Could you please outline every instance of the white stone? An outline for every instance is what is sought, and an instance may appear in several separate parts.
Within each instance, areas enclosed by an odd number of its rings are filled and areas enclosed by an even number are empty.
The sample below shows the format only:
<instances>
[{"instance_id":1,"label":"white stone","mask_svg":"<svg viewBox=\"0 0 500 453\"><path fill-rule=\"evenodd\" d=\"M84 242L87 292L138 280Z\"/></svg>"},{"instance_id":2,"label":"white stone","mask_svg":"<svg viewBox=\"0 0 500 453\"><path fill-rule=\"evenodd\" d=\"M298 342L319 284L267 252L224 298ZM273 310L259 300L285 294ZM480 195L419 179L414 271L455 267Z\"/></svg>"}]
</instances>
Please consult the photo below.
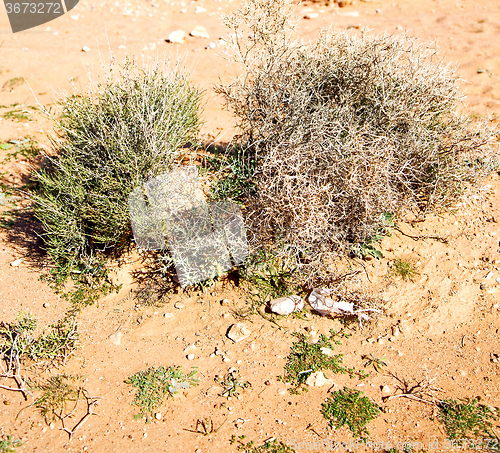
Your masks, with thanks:
<instances>
[{"instance_id":1,"label":"white stone","mask_svg":"<svg viewBox=\"0 0 500 453\"><path fill-rule=\"evenodd\" d=\"M328 381L322 371L318 371L313 373L307 378L306 383L308 386L315 387L320 387L325 385Z\"/></svg>"},{"instance_id":2,"label":"white stone","mask_svg":"<svg viewBox=\"0 0 500 453\"><path fill-rule=\"evenodd\" d=\"M271 311L277 314L282 315L288 315L296 311L301 311L304 307L304 302L301 297L294 295L271 300L270 305Z\"/></svg>"},{"instance_id":3,"label":"white stone","mask_svg":"<svg viewBox=\"0 0 500 453\"><path fill-rule=\"evenodd\" d=\"M241 341L247 338L251 335L251 332L244 323L236 323L231 326L227 334L227 337L236 343Z\"/></svg>"},{"instance_id":4,"label":"white stone","mask_svg":"<svg viewBox=\"0 0 500 453\"><path fill-rule=\"evenodd\" d=\"M177 44L182 44L185 42L186 34L187 33L182 30L178 30L170 33L168 37L167 42Z\"/></svg>"},{"instance_id":5,"label":"white stone","mask_svg":"<svg viewBox=\"0 0 500 453\"><path fill-rule=\"evenodd\" d=\"M22 261L21 259L18 259L10 263L10 266L15 267L19 267L21 265Z\"/></svg>"},{"instance_id":6,"label":"white stone","mask_svg":"<svg viewBox=\"0 0 500 453\"><path fill-rule=\"evenodd\" d=\"M91 49L87 46L83 46L82 49L83 52L90 52Z\"/></svg>"},{"instance_id":7,"label":"white stone","mask_svg":"<svg viewBox=\"0 0 500 453\"><path fill-rule=\"evenodd\" d=\"M110 335L109 339L111 343L115 345L119 345L121 344L121 340L123 336L124 335L120 332L117 332L117 333Z\"/></svg>"},{"instance_id":8,"label":"white stone","mask_svg":"<svg viewBox=\"0 0 500 453\"><path fill-rule=\"evenodd\" d=\"M207 31L204 27L200 26L195 26L193 30L190 32L190 36L197 38L200 38L209 39L210 37Z\"/></svg>"},{"instance_id":9,"label":"white stone","mask_svg":"<svg viewBox=\"0 0 500 453\"><path fill-rule=\"evenodd\" d=\"M195 355L193 354L188 354L187 357L188 360L193 360L195 359Z\"/></svg>"},{"instance_id":10,"label":"white stone","mask_svg":"<svg viewBox=\"0 0 500 453\"><path fill-rule=\"evenodd\" d=\"M328 356L332 356L333 354L333 350L329 348L323 347L320 348L320 349L322 353Z\"/></svg>"},{"instance_id":11,"label":"white stone","mask_svg":"<svg viewBox=\"0 0 500 453\"><path fill-rule=\"evenodd\" d=\"M360 13L357 11L349 11L351 12L347 12L339 13L340 16L355 17L359 17Z\"/></svg>"},{"instance_id":12,"label":"white stone","mask_svg":"<svg viewBox=\"0 0 500 453\"><path fill-rule=\"evenodd\" d=\"M199 6L197 8L196 6L194 13L197 14L206 12L207 10L206 8Z\"/></svg>"},{"instance_id":13,"label":"white stone","mask_svg":"<svg viewBox=\"0 0 500 453\"><path fill-rule=\"evenodd\" d=\"M389 394L391 391L390 387L388 385L384 385L382 388L382 393L387 394Z\"/></svg>"},{"instance_id":14,"label":"white stone","mask_svg":"<svg viewBox=\"0 0 500 453\"><path fill-rule=\"evenodd\" d=\"M307 13L303 16L305 20L306 19L310 19L308 20L314 19L320 16L319 15L318 13Z\"/></svg>"}]
</instances>

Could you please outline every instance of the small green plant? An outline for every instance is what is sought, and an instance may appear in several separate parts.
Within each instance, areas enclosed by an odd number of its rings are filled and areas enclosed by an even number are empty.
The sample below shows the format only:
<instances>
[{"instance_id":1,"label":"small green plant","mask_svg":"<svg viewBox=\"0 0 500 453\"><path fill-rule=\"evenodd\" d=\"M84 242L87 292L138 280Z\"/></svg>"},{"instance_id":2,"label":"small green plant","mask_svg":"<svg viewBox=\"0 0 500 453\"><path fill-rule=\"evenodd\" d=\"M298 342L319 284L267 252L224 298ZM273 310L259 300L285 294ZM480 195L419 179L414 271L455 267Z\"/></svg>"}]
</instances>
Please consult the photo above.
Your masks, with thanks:
<instances>
[{"instance_id":1,"label":"small green plant","mask_svg":"<svg viewBox=\"0 0 500 453\"><path fill-rule=\"evenodd\" d=\"M251 383L248 381L240 379L237 370L234 370L227 373L223 378L216 376L215 381L224 389L220 395L220 396L227 397L234 397L239 398L241 394L241 391L251 387Z\"/></svg>"},{"instance_id":2,"label":"small green plant","mask_svg":"<svg viewBox=\"0 0 500 453\"><path fill-rule=\"evenodd\" d=\"M383 367L386 367L387 365L386 359L382 358L375 358L372 353L368 353L370 354L364 355L361 357L366 360L366 361L363 367L368 368L372 367L373 368L375 372L379 373L383 371Z\"/></svg>"},{"instance_id":3,"label":"small green plant","mask_svg":"<svg viewBox=\"0 0 500 453\"><path fill-rule=\"evenodd\" d=\"M259 446L255 446L255 442L251 441L246 443L244 441L246 437L243 435L238 437L233 435L230 440L230 445L237 444L237 450L244 453L292 453L297 451L284 443L273 438L273 439L266 440L263 444Z\"/></svg>"},{"instance_id":4,"label":"small green plant","mask_svg":"<svg viewBox=\"0 0 500 453\"><path fill-rule=\"evenodd\" d=\"M5 435L0 441L0 453L16 453L15 449L23 445L20 439L12 440L12 437L9 435Z\"/></svg>"},{"instance_id":5,"label":"small green plant","mask_svg":"<svg viewBox=\"0 0 500 453\"><path fill-rule=\"evenodd\" d=\"M287 358L287 362L285 366L285 376L278 376L281 381L290 383L295 386L289 391L294 394L300 393L300 390L307 391L305 384L308 377L314 372L318 371L329 370L336 374L340 373L344 374L348 374L352 377L357 376L362 379L368 376L362 371L357 371L352 368L347 368L343 366L343 354L333 354L334 346L342 343L337 339L349 336L346 334L340 334L330 329L331 337L321 334L318 343L311 343L305 334L299 333L293 334L299 339L291 346L291 351Z\"/></svg>"},{"instance_id":6,"label":"small green plant","mask_svg":"<svg viewBox=\"0 0 500 453\"><path fill-rule=\"evenodd\" d=\"M478 399L470 399L466 398L460 400L448 399L441 401L438 405L440 412L440 419L444 425L447 434L450 439L456 439L462 445L467 442L467 439L475 439L479 438L496 440L496 450L500 450L499 440L498 436L492 431L493 422L500 419L498 410L479 403Z\"/></svg>"},{"instance_id":7,"label":"small green plant","mask_svg":"<svg viewBox=\"0 0 500 453\"><path fill-rule=\"evenodd\" d=\"M409 261L401 259L396 259L392 264L391 268L391 272L393 275L401 277L405 281L414 281L414 278L418 275L418 271L413 263Z\"/></svg>"},{"instance_id":8,"label":"small green plant","mask_svg":"<svg viewBox=\"0 0 500 453\"><path fill-rule=\"evenodd\" d=\"M380 414L380 408L368 398L360 391L344 387L344 389L333 392L333 396L329 398L323 403L321 412L326 420L328 420L329 426L335 429L340 428L346 424L353 434L358 437L368 436L369 434L366 425Z\"/></svg>"},{"instance_id":9,"label":"small green plant","mask_svg":"<svg viewBox=\"0 0 500 453\"><path fill-rule=\"evenodd\" d=\"M197 371L195 368L186 376L180 366L172 366L168 368L161 366L157 368L153 367L137 373L126 380L125 383L132 385L136 390L136 396L132 403L141 408L140 413L134 416L134 419L139 419L146 416L146 423L149 423L155 411L163 402L166 396L173 397L181 389L187 389L198 384L199 380L195 378Z\"/></svg>"}]
</instances>

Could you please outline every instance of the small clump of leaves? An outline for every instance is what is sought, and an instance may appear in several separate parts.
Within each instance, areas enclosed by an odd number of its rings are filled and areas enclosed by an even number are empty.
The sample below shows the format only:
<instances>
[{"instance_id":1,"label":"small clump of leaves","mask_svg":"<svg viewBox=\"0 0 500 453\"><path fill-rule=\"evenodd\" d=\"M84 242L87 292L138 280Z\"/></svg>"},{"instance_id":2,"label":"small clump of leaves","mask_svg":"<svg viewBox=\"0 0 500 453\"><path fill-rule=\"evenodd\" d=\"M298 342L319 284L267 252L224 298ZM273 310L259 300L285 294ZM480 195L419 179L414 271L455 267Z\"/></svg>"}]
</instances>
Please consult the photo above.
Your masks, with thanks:
<instances>
[{"instance_id":1,"label":"small clump of leaves","mask_svg":"<svg viewBox=\"0 0 500 453\"><path fill-rule=\"evenodd\" d=\"M383 367L387 367L387 363L385 358L378 358L374 357L372 353L368 353L370 354L364 355L361 357L367 361L363 364L365 368L373 368L375 372L379 373L383 371Z\"/></svg>"},{"instance_id":2,"label":"small clump of leaves","mask_svg":"<svg viewBox=\"0 0 500 453\"><path fill-rule=\"evenodd\" d=\"M0 441L0 453L15 453L16 451L15 449L23 445L20 439L12 440L12 438L10 435L6 435Z\"/></svg>"},{"instance_id":3,"label":"small clump of leaves","mask_svg":"<svg viewBox=\"0 0 500 453\"><path fill-rule=\"evenodd\" d=\"M343 354L337 354L327 353L326 349L333 351L334 347L341 344L340 338L347 338L349 335L345 333L337 333L332 328L330 338L321 333L318 343L313 343L309 342L308 337L302 333L293 333L299 339L293 344L285 366L285 376L278 376L281 381L289 383L295 386L290 390L292 394L297 394L301 391L307 391L305 384L306 380L313 372L320 371L329 370L336 374L349 374L351 378L356 376L362 379L368 376L363 370L357 371L352 368L348 368L343 365Z\"/></svg>"},{"instance_id":4,"label":"small clump of leaves","mask_svg":"<svg viewBox=\"0 0 500 453\"><path fill-rule=\"evenodd\" d=\"M499 440L492 430L493 422L499 420L500 416L498 410L483 404L480 404L478 399L471 399L468 398L459 400L449 399L441 401L438 405L440 412L440 418L450 439L457 439L462 446L468 439L475 439L479 438L488 439L496 439L496 450L500 449Z\"/></svg>"},{"instance_id":5,"label":"small clump of leaves","mask_svg":"<svg viewBox=\"0 0 500 453\"><path fill-rule=\"evenodd\" d=\"M230 440L230 445L237 444L238 451L245 453L292 453L297 451L284 443L273 438L265 441L262 445L258 446L254 446L256 442L252 441L245 443L244 441L246 437L243 435L238 437L233 435Z\"/></svg>"},{"instance_id":6,"label":"small clump of leaves","mask_svg":"<svg viewBox=\"0 0 500 453\"><path fill-rule=\"evenodd\" d=\"M234 397L239 398L241 394L241 391L251 387L251 383L248 381L239 378L239 374L237 370L232 370L222 377L216 377L215 380L223 389L223 390L220 396L227 397Z\"/></svg>"},{"instance_id":7,"label":"small clump of leaves","mask_svg":"<svg viewBox=\"0 0 500 453\"><path fill-rule=\"evenodd\" d=\"M368 398L360 391L344 387L344 389L333 392L333 396L329 398L323 403L321 412L326 420L328 420L329 426L335 429L340 428L346 424L354 435L360 438L369 434L366 425L380 414L380 408Z\"/></svg>"},{"instance_id":8,"label":"small clump of leaves","mask_svg":"<svg viewBox=\"0 0 500 453\"><path fill-rule=\"evenodd\" d=\"M140 371L126 380L125 383L132 385L136 390L136 396L132 403L141 408L140 413L134 416L134 419L139 419L146 416L146 423L149 423L156 410L163 402L166 397L173 397L181 389L187 389L198 384L200 379L194 378L198 370L192 369L190 373L186 375L180 366L174 366L168 367L160 366L159 368L151 367L146 370Z\"/></svg>"}]
</instances>

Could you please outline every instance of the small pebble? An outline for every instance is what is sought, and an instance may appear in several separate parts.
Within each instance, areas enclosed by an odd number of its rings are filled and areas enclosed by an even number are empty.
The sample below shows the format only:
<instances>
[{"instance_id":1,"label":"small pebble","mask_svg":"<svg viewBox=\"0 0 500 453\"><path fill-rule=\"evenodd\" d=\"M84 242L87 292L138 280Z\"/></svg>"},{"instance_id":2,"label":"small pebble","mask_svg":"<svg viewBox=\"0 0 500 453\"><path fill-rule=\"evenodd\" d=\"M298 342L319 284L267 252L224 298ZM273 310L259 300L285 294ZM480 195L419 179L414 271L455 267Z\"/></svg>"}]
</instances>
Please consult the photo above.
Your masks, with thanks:
<instances>
[{"instance_id":1,"label":"small pebble","mask_svg":"<svg viewBox=\"0 0 500 453\"><path fill-rule=\"evenodd\" d=\"M210 37L207 31L204 27L200 26L195 26L193 30L190 32L190 36L197 38L200 38L209 39Z\"/></svg>"},{"instance_id":2,"label":"small pebble","mask_svg":"<svg viewBox=\"0 0 500 453\"><path fill-rule=\"evenodd\" d=\"M185 40L186 34L187 33L182 30L178 30L170 33L166 41L170 43L183 44Z\"/></svg>"},{"instance_id":3,"label":"small pebble","mask_svg":"<svg viewBox=\"0 0 500 453\"><path fill-rule=\"evenodd\" d=\"M87 46L83 46L82 49L83 52L90 52L91 49Z\"/></svg>"},{"instance_id":4,"label":"small pebble","mask_svg":"<svg viewBox=\"0 0 500 453\"><path fill-rule=\"evenodd\" d=\"M50 303L46 302L44 303L43 304L44 309L45 308L49 308L50 307Z\"/></svg>"},{"instance_id":5,"label":"small pebble","mask_svg":"<svg viewBox=\"0 0 500 453\"><path fill-rule=\"evenodd\" d=\"M193 360L195 359L195 355L193 354L188 354L187 357L188 360Z\"/></svg>"},{"instance_id":6,"label":"small pebble","mask_svg":"<svg viewBox=\"0 0 500 453\"><path fill-rule=\"evenodd\" d=\"M161 420L162 416L163 415L159 412L158 411L155 415L155 417L157 420Z\"/></svg>"},{"instance_id":7,"label":"small pebble","mask_svg":"<svg viewBox=\"0 0 500 453\"><path fill-rule=\"evenodd\" d=\"M316 18L320 16L319 15L318 13L308 13L303 16L305 20L306 19L311 20Z\"/></svg>"},{"instance_id":8,"label":"small pebble","mask_svg":"<svg viewBox=\"0 0 500 453\"><path fill-rule=\"evenodd\" d=\"M22 261L21 259L18 259L14 261L9 264L13 267L19 267L21 265Z\"/></svg>"},{"instance_id":9,"label":"small pebble","mask_svg":"<svg viewBox=\"0 0 500 453\"><path fill-rule=\"evenodd\" d=\"M183 309L185 305L183 305L185 304L181 302L177 302L174 304L174 308L179 309Z\"/></svg>"}]
</instances>

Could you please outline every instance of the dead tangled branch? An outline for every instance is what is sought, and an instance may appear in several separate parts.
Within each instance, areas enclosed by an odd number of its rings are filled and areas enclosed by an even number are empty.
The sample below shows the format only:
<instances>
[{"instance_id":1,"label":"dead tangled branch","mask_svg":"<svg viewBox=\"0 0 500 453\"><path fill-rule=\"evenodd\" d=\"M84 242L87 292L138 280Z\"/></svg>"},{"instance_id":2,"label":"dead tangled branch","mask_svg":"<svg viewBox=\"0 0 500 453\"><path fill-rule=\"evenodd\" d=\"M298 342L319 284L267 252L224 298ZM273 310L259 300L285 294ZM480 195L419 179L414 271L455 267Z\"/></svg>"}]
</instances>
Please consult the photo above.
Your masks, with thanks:
<instances>
[{"instance_id":1,"label":"dead tangled branch","mask_svg":"<svg viewBox=\"0 0 500 453\"><path fill-rule=\"evenodd\" d=\"M435 397L437 392L442 392L442 390L434 385L436 378L431 378L426 374L422 379L409 379L397 376L395 373L389 372L387 375L391 377L397 381L397 389L401 392L394 395L384 397L381 399L385 402L393 399L402 397L430 404L436 404L441 401Z\"/></svg>"},{"instance_id":2,"label":"dead tangled branch","mask_svg":"<svg viewBox=\"0 0 500 453\"><path fill-rule=\"evenodd\" d=\"M245 202L250 233L255 246L270 245L281 254L293 257L309 278L313 275L325 278L332 272L332 263L357 243L361 243L374 236L385 213L400 214L407 210L426 212L431 209L447 207L471 183L488 174L495 168L495 133L485 124L472 124L471 119L457 112L463 96L458 87L455 69L438 58L435 47L423 44L407 36L372 36L365 32L359 37L332 29L324 30L316 42L304 43L296 39L292 3L287 0L251 0L224 20L230 35L231 58L243 65L244 75L230 84L216 88L237 118L241 133L237 140L246 150L247 159L255 162L253 191L248 193Z\"/></svg>"}]
</instances>

